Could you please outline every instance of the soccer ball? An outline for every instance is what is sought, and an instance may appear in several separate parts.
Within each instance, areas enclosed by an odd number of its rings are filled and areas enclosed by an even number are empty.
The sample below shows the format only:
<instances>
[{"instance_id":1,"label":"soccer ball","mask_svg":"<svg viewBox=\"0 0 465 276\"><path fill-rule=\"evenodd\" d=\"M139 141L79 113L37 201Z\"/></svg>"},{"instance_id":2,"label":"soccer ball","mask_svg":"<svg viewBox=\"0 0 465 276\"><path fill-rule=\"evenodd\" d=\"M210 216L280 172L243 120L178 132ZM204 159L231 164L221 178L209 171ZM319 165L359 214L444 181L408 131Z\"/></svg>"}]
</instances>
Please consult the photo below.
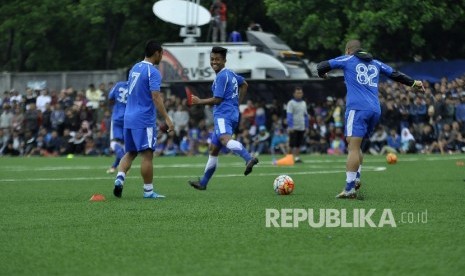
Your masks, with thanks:
<instances>
[{"instance_id":1,"label":"soccer ball","mask_svg":"<svg viewBox=\"0 0 465 276\"><path fill-rule=\"evenodd\" d=\"M292 193L294 189L294 183L293 179L290 176L286 175L280 175L274 180L273 185L273 187L275 192L280 195L288 195Z\"/></svg>"},{"instance_id":2,"label":"soccer ball","mask_svg":"<svg viewBox=\"0 0 465 276\"><path fill-rule=\"evenodd\" d=\"M388 164L395 164L397 161L397 155L393 153L388 153L386 157L386 160Z\"/></svg>"}]
</instances>

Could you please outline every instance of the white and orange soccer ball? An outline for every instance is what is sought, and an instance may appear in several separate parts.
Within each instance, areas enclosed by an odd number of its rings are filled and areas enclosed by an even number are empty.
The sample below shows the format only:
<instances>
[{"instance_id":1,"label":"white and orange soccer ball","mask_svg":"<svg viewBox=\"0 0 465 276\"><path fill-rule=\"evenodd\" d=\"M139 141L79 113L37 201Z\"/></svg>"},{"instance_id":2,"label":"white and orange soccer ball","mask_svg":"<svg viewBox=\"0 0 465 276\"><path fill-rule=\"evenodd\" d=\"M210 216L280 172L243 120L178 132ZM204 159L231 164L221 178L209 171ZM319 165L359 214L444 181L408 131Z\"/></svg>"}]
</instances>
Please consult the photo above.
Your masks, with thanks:
<instances>
[{"instance_id":1,"label":"white and orange soccer ball","mask_svg":"<svg viewBox=\"0 0 465 276\"><path fill-rule=\"evenodd\" d=\"M292 193L295 185L293 180L290 176L286 175L280 175L274 180L273 184L273 188L276 193L280 195L288 195Z\"/></svg>"},{"instance_id":2,"label":"white and orange soccer ball","mask_svg":"<svg viewBox=\"0 0 465 276\"><path fill-rule=\"evenodd\" d=\"M386 160L388 164L396 164L397 162L397 155L393 153L388 153L386 156Z\"/></svg>"}]
</instances>

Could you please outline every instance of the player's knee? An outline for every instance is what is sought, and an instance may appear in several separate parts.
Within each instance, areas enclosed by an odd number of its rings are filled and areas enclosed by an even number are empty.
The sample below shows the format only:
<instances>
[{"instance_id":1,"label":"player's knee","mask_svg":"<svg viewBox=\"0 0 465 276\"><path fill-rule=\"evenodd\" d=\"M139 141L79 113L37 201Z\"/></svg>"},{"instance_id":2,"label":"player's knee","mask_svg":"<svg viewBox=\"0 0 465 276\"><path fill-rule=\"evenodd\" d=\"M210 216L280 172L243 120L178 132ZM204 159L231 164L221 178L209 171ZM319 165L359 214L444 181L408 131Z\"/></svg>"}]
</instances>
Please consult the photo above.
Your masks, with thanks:
<instances>
[{"instance_id":1,"label":"player's knee","mask_svg":"<svg viewBox=\"0 0 465 276\"><path fill-rule=\"evenodd\" d=\"M221 144L224 146L226 146L229 141L231 138L228 136L221 136L220 139Z\"/></svg>"}]
</instances>

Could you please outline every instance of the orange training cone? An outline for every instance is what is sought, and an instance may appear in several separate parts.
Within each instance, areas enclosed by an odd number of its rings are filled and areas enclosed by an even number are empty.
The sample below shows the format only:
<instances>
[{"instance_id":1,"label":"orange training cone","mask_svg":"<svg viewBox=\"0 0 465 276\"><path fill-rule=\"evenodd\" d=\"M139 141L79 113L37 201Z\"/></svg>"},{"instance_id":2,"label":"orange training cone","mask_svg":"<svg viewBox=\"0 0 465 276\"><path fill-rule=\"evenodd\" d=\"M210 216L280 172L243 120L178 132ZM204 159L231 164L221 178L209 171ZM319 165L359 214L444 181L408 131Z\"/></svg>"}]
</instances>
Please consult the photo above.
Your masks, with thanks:
<instances>
[{"instance_id":1,"label":"orange training cone","mask_svg":"<svg viewBox=\"0 0 465 276\"><path fill-rule=\"evenodd\" d=\"M90 201L105 201L105 196L101 194L94 194L90 199Z\"/></svg>"},{"instance_id":2,"label":"orange training cone","mask_svg":"<svg viewBox=\"0 0 465 276\"><path fill-rule=\"evenodd\" d=\"M276 165L281 166L293 166L294 164L294 158L292 154L287 154L286 156L276 161Z\"/></svg>"}]
</instances>

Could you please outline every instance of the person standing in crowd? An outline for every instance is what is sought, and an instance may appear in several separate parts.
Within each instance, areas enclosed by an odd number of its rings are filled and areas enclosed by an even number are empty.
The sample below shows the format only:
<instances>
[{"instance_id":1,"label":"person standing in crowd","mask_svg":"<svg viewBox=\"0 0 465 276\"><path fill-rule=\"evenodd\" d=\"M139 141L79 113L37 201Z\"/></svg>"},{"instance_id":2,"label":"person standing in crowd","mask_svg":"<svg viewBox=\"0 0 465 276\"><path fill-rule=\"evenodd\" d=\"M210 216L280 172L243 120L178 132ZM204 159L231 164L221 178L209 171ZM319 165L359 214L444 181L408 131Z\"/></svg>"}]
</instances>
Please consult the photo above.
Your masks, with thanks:
<instances>
[{"instance_id":1,"label":"person standing in crowd","mask_svg":"<svg viewBox=\"0 0 465 276\"><path fill-rule=\"evenodd\" d=\"M318 75L323 78L327 78L327 73L333 69L342 69L344 72L344 77L347 89L347 96L345 118L345 134L348 145L348 156L346 164L346 184L344 190L335 198L357 198L357 191L361 185L360 177L363 158L361 148L361 144L364 138L369 138L379 120L381 113L380 105L378 97L378 85L380 73L395 81L406 85L420 89L424 92L424 88L423 83L419 80L414 80L410 77L394 69L378 60L374 59L372 55L362 49L360 41L356 40L351 40L347 42L345 49L345 55L332 59L320 62L317 67Z\"/></svg>"},{"instance_id":2,"label":"person standing in crowd","mask_svg":"<svg viewBox=\"0 0 465 276\"><path fill-rule=\"evenodd\" d=\"M303 99L303 91L301 87L297 87L294 89L293 98L287 104L286 108L287 116L287 130L289 134L289 154L293 154L294 162L296 163L300 163L304 162L300 159L300 148L305 141L305 134L309 127L309 121L306 102Z\"/></svg>"},{"instance_id":3,"label":"person standing in crowd","mask_svg":"<svg viewBox=\"0 0 465 276\"><path fill-rule=\"evenodd\" d=\"M120 162L117 175L114 184L114 188L113 192L116 197L121 198L126 175L137 155L141 155L141 175L144 181L143 190L143 198L164 198L164 196L156 193L153 187L153 153L156 147L157 135L156 118L159 113L164 119L167 126L167 132L173 131L174 127L173 123L168 115L163 101L163 97L160 91L162 78L160 72L154 65L158 65L162 59L163 51L162 46L153 40L149 40L146 44L145 49L145 56L144 60L134 65L129 73L128 80L128 94L126 107L124 117L124 140L126 153Z\"/></svg>"},{"instance_id":4,"label":"person standing in crowd","mask_svg":"<svg viewBox=\"0 0 465 276\"><path fill-rule=\"evenodd\" d=\"M218 34L219 32L221 42L226 42L226 38L227 16L227 7L225 3L221 0L214 0L210 8L210 10L212 17L212 41L217 43L218 39Z\"/></svg>"},{"instance_id":5,"label":"person standing in crowd","mask_svg":"<svg viewBox=\"0 0 465 276\"><path fill-rule=\"evenodd\" d=\"M222 47L213 47L210 56L210 63L212 68L217 74L212 86L213 97L205 99L201 99L196 96L192 95L192 104L197 105L214 105L213 113L214 121L214 130L210 147L209 157L205 168L203 177L198 180L191 180L187 182L194 188L200 190L206 190L209 181L215 172L218 162L218 156L220 152L224 147L243 158L246 163L246 167L244 173L246 176L251 173L253 168L260 161L256 158L251 156L240 142L232 138L233 133L239 122L239 104L245 96L248 85L244 78L238 75L230 69L225 68L227 49Z\"/></svg>"}]
</instances>

